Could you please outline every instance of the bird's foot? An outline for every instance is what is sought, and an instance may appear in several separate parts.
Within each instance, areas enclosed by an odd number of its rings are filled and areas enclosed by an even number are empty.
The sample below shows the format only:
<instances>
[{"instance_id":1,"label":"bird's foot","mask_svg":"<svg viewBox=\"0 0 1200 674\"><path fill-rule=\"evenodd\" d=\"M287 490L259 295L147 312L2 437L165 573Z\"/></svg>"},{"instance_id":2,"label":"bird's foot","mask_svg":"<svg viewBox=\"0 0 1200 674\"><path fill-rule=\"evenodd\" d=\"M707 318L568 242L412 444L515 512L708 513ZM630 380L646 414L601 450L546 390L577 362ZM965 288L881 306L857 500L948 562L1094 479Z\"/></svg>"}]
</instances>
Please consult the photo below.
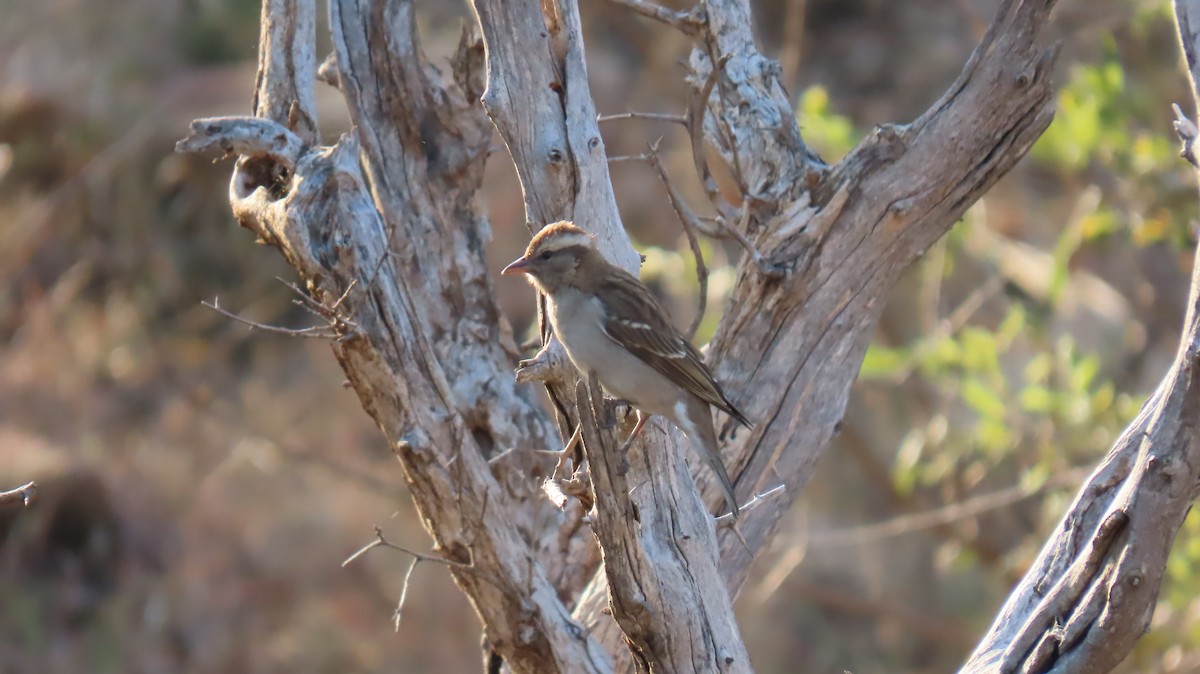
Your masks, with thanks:
<instances>
[{"instance_id":1,"label":"bird's foot","mask_svg":"<svg viewBox=\"0 0 1200 674\"><path fill-rule=\"evenodd\" d=\"M604 405L603 415L600 421L601 428L606 430L612 428L617 424L617 420L626 417L635 409L630 401L623 399L619 399L605 398ZM621 413L623 407L625 412Z\"/></svg>"}]
</instances>

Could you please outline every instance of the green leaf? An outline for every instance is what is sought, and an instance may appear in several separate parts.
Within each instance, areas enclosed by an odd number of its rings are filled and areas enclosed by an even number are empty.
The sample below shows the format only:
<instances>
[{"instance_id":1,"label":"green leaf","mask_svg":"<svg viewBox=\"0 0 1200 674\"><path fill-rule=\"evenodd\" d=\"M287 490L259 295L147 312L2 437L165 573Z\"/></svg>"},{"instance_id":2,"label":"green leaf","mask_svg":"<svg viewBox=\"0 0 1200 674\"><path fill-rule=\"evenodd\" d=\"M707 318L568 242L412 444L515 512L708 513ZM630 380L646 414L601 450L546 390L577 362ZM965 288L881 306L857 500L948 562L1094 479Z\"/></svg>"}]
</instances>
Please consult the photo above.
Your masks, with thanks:
<instances>
[{"instance_id":1,"label":"green leaf","mask_svg":"<svg viewBox=\"0 0 1200 674\"><path fill-rule=\"evenodd\" d=\"M1030 467L1020 478L1020 487L1031 492L1038 490L1047 482L1051 474L1050 468L1044 463L1037 463Z\"/></svg>"},{"instance_id":2,"label":"green leaf","mask_svg":"<svg viewBox=\"0 0 1200 674\"><path fill-rule=\"evenodd\" d=\"M832 111L828 92L823 86L815 85L805 90L798 101L796 115L804 134L805 141L814 147L825 159L835 161L845 155L857 142L861 136L854 128L849 118Z\"/></svg>"},{"instance_id":3,"label":"green leaf","mask_svg":"<svg viewBox=\"0 0 1200 674\"><path fill-rule=\"evenodd\" d=\"M1055 406L1055 394L1049 389L1040 385L1028 385L1019 393L1019 402L1022 408L1029 412L1039 414L1048 414L1052 412Z\"/></svg>"},{"instance_id":4,"label":"green leaf","mask_svg":"<svg viewBox=\"0 0 1200 674\"><path fill-rule=\"evenodd\" d=\"M962 360L962 349L958 342L951 338L941 338L930 346L928 341L921 345L926 348L918 351L924 351L918 358L923 371L929 374L936 375L947 368L960 364Z\"/></svg>"},{"instance_id":5,"label":"green leaf","mask_svg":"<svg viewBox=\"0 0 1200 674\"><path fill-rule=\"evenodd\" d=\"M964 369L968 372L995 374L999 374L999 351L995 335L978 327L968 326L962 332L960 339L962 350L962 362Z\"/></svg>"},{"instance_id":6,"label":"green leaf","mask_svg":"<svg viewBox=\"0 0 1200 674\"><path fill-rule=\"evenodd\" d=\"M996 331L996 338L1002 350L1006 350L1025 328L1027 316L1025 306L1020 303L1012 303L1003 321Z\"/></svg>"},{"instance_id":7,"label":"green leaf","mask_svg":"<svg viewBox=\"0 0 1200 674\"><path fill-rule=\"evenodd\" d=\"M1002 418L985 418L980 421L976 428L976 439L986 455L996 458L1012 446L1012 433Z\"/></svg>"},{"instance_id":8,"label":"green leaf","mask_svg":"<svg viewBox=\"0 0 1200 674\"><path fill-rule=\"evenodd\" d=\"M1113 408L1115 399L1115 387L1112 382L1105 382L1097 388L1091 397L1091 406L1092 414L1097 416L1103 413L1107 412Z\"/></svg>"},{"instance_id":9,"label":"green leaf","mask_svg":"<svg viewBox=\"0 0 1200 674\"><path fill-rule=\"evenodd\" d=\"M1045 382L1053 371L1054 363L1053 359L1050 354L1044 353L1039 353L1031 359L1024 369L1024 381L1034 384Z\"/></svg>"},{"instance_id":10,"label":"green leaf","mask_svg":"<svg viewBox=\"0 0 1200 674\"><path fill-rule=\"evenodd\" d=\"M916 469L923 452L926 442L925 434L915 429L907 434L902 441L896 456L893 468L893 484L899 494L904 495L911 494L915 486L918 471Z\"/></svg>"},{"instance_id":11,"label":"green leaf","mask_svg":"<svg viewBox=\"0 0 1200 674\"><path fill-rule=\"evenodd\" d=\"M1090 354L1079 359L1071 370L1070 383L1072 389L1079 392L1086 392L1090 387L1099 371L1100 365L1099 360L1093 355Z\"/></svg>"},{"instance_id":12,"label":"green leaf","mask_svg":"<svg viewBox=\"0 0 1200 674\"><path fill-rule=\"evenodd\" d=\"M985 419L1002 419L1005 415L1005 404L995 390L987 386L978 379L971 376L963 382L962 395L964 402Z\"/></svg>"},{"instance_id":13,"label":"green leaf","mask_svg":"<svg viewBox=\"0 0 1200 674\"><path fill-rule=\"evenodd\" d=\"M859 378L869 380L887 379L895 375L905 367L909 359L908 351L871 343L865 355L860 369Z\"/></svg>"}]
</instances>

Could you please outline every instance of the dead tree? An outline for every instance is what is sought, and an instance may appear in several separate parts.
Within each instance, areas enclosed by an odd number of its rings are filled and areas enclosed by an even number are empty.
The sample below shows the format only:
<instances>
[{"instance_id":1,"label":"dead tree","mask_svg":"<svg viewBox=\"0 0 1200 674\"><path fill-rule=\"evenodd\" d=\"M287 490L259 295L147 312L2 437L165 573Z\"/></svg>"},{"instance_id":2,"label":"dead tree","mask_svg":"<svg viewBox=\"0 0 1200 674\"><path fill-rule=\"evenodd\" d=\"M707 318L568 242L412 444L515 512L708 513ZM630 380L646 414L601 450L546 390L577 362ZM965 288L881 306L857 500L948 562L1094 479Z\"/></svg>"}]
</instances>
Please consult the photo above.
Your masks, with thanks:
<instances>
[{"instance_id":1,"label":"dead tree","mask_svg":"<svg viewBox=\"0 0 1200 674\"><path fill-rule=\"evenodd\" d=\"M327 322L321 329L363 405L389 439L435 547L427 559L444 563L483 621L487 671L539 672L682 671L750 672L751 667L730 603L837 428L887 290L960 216L1025 154L1053 118L1050 76L1058 51L1041 37L1054 0L1006 0L956 81L923 115L908 124L879 126L841 162L829 167L806 147L779 79L779 65L759 53L751 33L749 0L701 0L689 11L673 11L643 0L610 0L690 37L688 124L695 162L719 220L690 223L708 235L735 238L744 249L732 295L706 357L758 427L725 438L723 453L743 502L782 483L781 495L759 499L732 531L707 514L721 496L706 474L696 491L676 432L656 424L635 444L626 468L610 449L617 432L610 410L572 371L544 325L542 349L511 376L519 352L499 311L482 255L489 227L477 198L494 124L519 172L530 227L570 218L594 234L610 259L636 272L639 260L620 222L587 76L576 0L473 0L479 24L464 31L449 75L432 67L420 49L411 0L329 0L333 53L317 68L315 0L264 0L254 116L197 120L179 150L237 156L229 196L237 222L282 252L301 278L306 304ZM1194 288L1186 338L1171 374L1095 476L968 665L969 671L1100 671L1123 658L1139 631L1122 616L1148 617L1169 545L1197 482L1196 301ZM597 508L588 520L575 502L560 516L526 475L529 449L555 449L580 422L597 498L584 487L574 491ZM317 79L341 90L355 128L331 147L320 146L312 91ZM707 167L705 147L727 164L740 192L736 203L725 202ZM529 381L546 387L555 416L539 408ZM1195 36L1184 44L1194 65Z\"/></svg>"}]
</instances>

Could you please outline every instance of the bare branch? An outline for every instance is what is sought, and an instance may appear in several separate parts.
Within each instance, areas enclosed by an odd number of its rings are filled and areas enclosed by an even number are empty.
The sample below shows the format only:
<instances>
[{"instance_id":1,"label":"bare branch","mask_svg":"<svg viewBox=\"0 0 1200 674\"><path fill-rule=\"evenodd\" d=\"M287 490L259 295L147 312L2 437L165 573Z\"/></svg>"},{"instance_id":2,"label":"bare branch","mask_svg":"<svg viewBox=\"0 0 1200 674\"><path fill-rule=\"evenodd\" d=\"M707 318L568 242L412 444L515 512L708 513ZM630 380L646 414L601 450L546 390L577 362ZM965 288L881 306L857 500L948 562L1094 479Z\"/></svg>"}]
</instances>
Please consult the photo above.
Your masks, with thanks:
<instances>
[{"instance_id":1,"label":"bare branch","mask_svg":"<svg viewBox=\"0 0 1200 674\"><path fill-rule=\"evenodd\" d=\"M487 224L476 194L491 136L491 127L474 99L430 67L417 47L411 2L338 0L329 4L338 75L357 130L329 148L306 145L291 170L280 176L277 158L241 157L229 193L236 219L263 241L278 248L309 289L300 299L308 309L331 316L362 339L335 340L331 346L352 387L395 449L419 509L459 586L470 595L500 654L521 672L610 672L605 654L573 623L555 584L566 572L541 566L528 542L557 536L545 526L535 485L499 484L485 457L497 447L546 446L551 430L531 392L519 391L504 373L511 368L510 351L497 336L496 309L482 254ZM261 44L259 91L281 92L305 86L292 76L305 70L301 49L277 49L289 29L303 35L304 27L280 0L265 3L274 42ZM272 95L269 105L260 97L256 109L280 126L305 127L304 105ZM417 265L397 265L389 250L393 230L397 247L420 245ZM455 74L470 80L482 65L482 58L457 65ZM439 330L449 338L434 343L429 333ZM431 144L437 144L438 162L428 161ZM389 21L374 21L378 9Z\"/></svg>"},{"instance_id":2,"label":"bare branch","mask_svg":"<svg viewBox=\"0 0 1200 674\"><path fill-rule=\"evenodd\" d=\"M247 156L264 156L279 163L290 171L294 170L304 148L302 139L283 126L267 119L248 117L218 117L195 120L190 126L188 137L176 143L176 152L199 153L220 151L223 157L238 155Z\"/></svg>"},{"instance_id":3,"label":"bare branch","mask_svg":"<svg viewBox=\"0 0 1200 674\"><path fill-rule=\"evenodd\" d=\"M411 556L418 561L426 561L465 570L474 570L474 565L448 559L444 557L417 552L405 547L392 543L385 538L381 528L377 526L374 527L375 539L350 555L340 564L344 568L370 551L376 548L388 548L402 552Z\"/></svg>"},{"instance_id":4,"label":"bare branch","mask_svg":"<svg viewBox=\"0 0 1200 674\"><path fill-rule=\"evenodd\" d=\"M1006 648L1001 665L1001 672L1016 672L1034 647L1048 630L1053 631L1063 618L1072 615L1073 609L1082 595L1097 579L1097 574L1104 564L1118 535L1124 532L1129 523L1129 515L1120 509L1110 512L1097 528L1078 558L1023 623ZM1045 667L1045 663L1033 665L1033 671L1040 671Z\"/></svg>"},{"instance_id":5,"label":"bare branch","mask_svg":"<svg viewBox=\"0 0 1200 674\"><path fill-rule=\"evenodd\" d=\"M340 78L337 67L336 53L330 52L318 68L317 73L317 79L335 88L340 89Z\"/></svg>"},{"instance_id":6,"label":"bare branch","mask_svg":"<svg viewBox=\"0 0 1200 674\"><path fill-rule=\"evenodd\" d=\"M680 672L687 671L752 672L733 614L731 600L720 576L713 519L698 498L684 458L667 445L642 439L662 432L650 424L634 443L627 462L618 449L612 433L600 429L607 409L594 372L576 387L576 404L579 411L583 445L591 473L595 504L593 529L605 550L622 552L606 556L604 570L611 596L611 611L633 650L635 659L643 663L646 671Z\"/></svg>"},{"instance_id":7,"label":"bare branch","mask_svg":"<svg viewBox=\"0 0 1200 674\"><path fill-rule=\"evenodd\" d=\"M657 172L667 192L671 204L677 215L694 258L699 289L696 313L686 333L689 339L694 338L696 332L703 319L707 304L708 286L708 272L696 234L696 230L701 229L696 216L672 184L669 176L658 154L658 142L650 146L648 162Z\"/></svg>"},{"instance_id":8,"label":"bare branch","mask_svg":"<svg viewBox=\"0 0 1200 674\"><path fill-rule=\"evenodd\" d=\"M727 56L719 59L713 64L704 83L696 92L689 102L687 113L687 125L689 129L693 159L697 174L711 203L721 218L731 217L732 210L723 198L709 169L704 141L704 121L709 99L720 76L721 70L728 60Z\"/></svg>"},{"instance_id":9,"label":"bare branch","mask_svg":"<svg viewBox=\"0 0 1200 674\"><path fill-rule=\"evenodd\" d=\"M33 480L21 486L7 491L0 492L0 506L20 502L25 507L29 507L36 498L37 492L37 485Z\"/></svg>"},{"instance_id":10,"label":"bare branch","mask_svg":"<svg viewBox=\"0 0 1200 674\"><path fill-rule=\"evenodd\" d=\"M314 83L316 79L316 0L265 0L262 4L258 68L253 108L256 117L273 121L290 129L307 145L316 144L318 137Z\"/></svg>"},{"instance_id":11,"label":"bare branch","mask_svg":"<svg viewBox=\"0 0 1200 674\"><path fill-rule=\"evenodd\" d=\"M230 319L248 326L253 330L258 330L287 336L326 339L334 339L339 336L327 326L314 326L306 328L294 329L260 323L240 316L226 310L219 306L219 298L215 297L212 303L201 301L202 305Z\"/></svg>"},{"instance_id":12,"label":"bare branch","mask_svg":"<svg viewBox=\"0 0 1200 674\"><path fill-rule=\"evenodd\" d=\"M984 513L1006 507L1038 495L1052 488L1077 485L1088 473L1080 469L1057 474L1036 486L1020 484L979 495L930 510L903 515L886 521L831 531L813 533L810 538L810 544L824 546L847 546L894 537L933 528L974 517Z\"/></svg>"},{"instance_id":13,"label":"bare branch","mask_svg":"<svg viewBox=\"0 0 1200 674\"><path fill-rule=\"evenodd\" d=\"M668 25L688 35L695 35L703 24L702 14L698 8L688 12L671 10L646 0L607 0L613 4L624 7L640 15Z\"/></svg>"},{"instance_id":14,"label":"bare branch","mask_svg":"<svg viewBox=\"0 0 1200 674\"><path fill-rule=\"evenodd\" d=\"M777 496L781 496L785 493L786 489L785 485L781 484L772 488L765 492L757 494L743 505L740 509L743 515L759 507L768 499ZM738 520L734 518L732 512L716 517L716 524L718 528L734 527Z\"/></svg>"},{"instance_id":15,"label":"bare branch","mask_svg":"<svg viewBox=\"0 0 1200 674\"><path fill-rule=\"evenodd\" d=\"M403 610L410 585L411 578L417 566L422 560L418 557L414 557L411 562L404 576L402 590L393 615L393 619L394 631L399 632L403 614Z\"/></svg>"},{"instance_id":16,"label":"bare branch","mask_svg":"<svg viewBox=\"0 0 1200 674\"><path fill-rule=\"evenodd\" d=\"M597 116L597 123L604 123L614 121L636 119L640 120L661 121L685 125L687 124L687 119L686 115L676 115L664 113L656 113L629 111L628 112Z\"/></svg>"},{"instance_id":17,"label":"bare branch","mask_svg":"<svg viewBox=\"0 0 1200 674\"><path fill-rule=\"evenodd\" d=\"M649 161L650 156L647 152L634 155L616 155L607 157L607 162L611 164L613 163L634 162L644 162Z\"/></svg>"}]
</instances>

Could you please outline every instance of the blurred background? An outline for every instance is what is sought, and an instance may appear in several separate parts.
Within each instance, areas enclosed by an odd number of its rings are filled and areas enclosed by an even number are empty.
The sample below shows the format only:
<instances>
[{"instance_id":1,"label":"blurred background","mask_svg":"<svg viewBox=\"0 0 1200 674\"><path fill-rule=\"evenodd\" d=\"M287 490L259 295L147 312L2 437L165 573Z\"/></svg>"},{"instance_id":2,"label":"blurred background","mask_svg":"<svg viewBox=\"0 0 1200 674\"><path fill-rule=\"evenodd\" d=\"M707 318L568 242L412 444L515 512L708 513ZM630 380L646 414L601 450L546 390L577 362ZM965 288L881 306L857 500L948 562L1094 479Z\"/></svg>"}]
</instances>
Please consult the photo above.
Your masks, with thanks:
<instances>
[{"instance_id":1,"label":"blurred background","mask_svg":"<svg viewBox=\"0 0 1200 674\"><path fill-rule=\"evenodd\" d=\"M250 111L260 4L252 0L0 0L0 444L0 488L36 479L42 490L35 509L0 509L0 672L305 672L479 672L479 624L442 568L418 566L399 630L391 622L408 560L395 551L377 550L344 569L339 563L382 528L391 541L420 550L428 545L393 459L322 342L250 332L200 305L207 299L263 322L301 328L308 320L276 277L294 278L281 259L235 226L225 200L230 164L171 152L192 118ZM1169 105L1190 105L1168 1L1061 0L1049 31L1062 40L1057 119L1026 160L977 205L895 288L857 383L843 429L737 602L742 627L758 672L949 673L962 661L1073 496L1074 490L1161 377L1175 350L1195 241L1197 179L1176 153ZM753 0L761 49L778 59L806 138L831 163L879 123L911 121L954 79L999 3L992 0ZM591 84L600 112L684 112L683 37L602 2L583 2ZM648 258L643 275L669 300L678 324L691 321L699 287L679 227L651 168L621 161L611 169L625 224ZM1200 665L1200 519L1192 516L1178 538L1153 624L1123 672L1195 672ZM610 155L637 154L659 136L676 185L703 211L685 133L669 123L625 119L602 126ZM493 228L492 271L523 249L528 237L512 162L500 151L489 162L486 197ZM419 0L426 50L443 66L470 11L463 3ZM733 248L705 242L712 277L701 341L713 331L732 278ZM534 305L524 283L495 281L517 333L528 329ZM319 84L322 130L332 142L348 123L337 93Z\"/></svg>"}]
</instances>

